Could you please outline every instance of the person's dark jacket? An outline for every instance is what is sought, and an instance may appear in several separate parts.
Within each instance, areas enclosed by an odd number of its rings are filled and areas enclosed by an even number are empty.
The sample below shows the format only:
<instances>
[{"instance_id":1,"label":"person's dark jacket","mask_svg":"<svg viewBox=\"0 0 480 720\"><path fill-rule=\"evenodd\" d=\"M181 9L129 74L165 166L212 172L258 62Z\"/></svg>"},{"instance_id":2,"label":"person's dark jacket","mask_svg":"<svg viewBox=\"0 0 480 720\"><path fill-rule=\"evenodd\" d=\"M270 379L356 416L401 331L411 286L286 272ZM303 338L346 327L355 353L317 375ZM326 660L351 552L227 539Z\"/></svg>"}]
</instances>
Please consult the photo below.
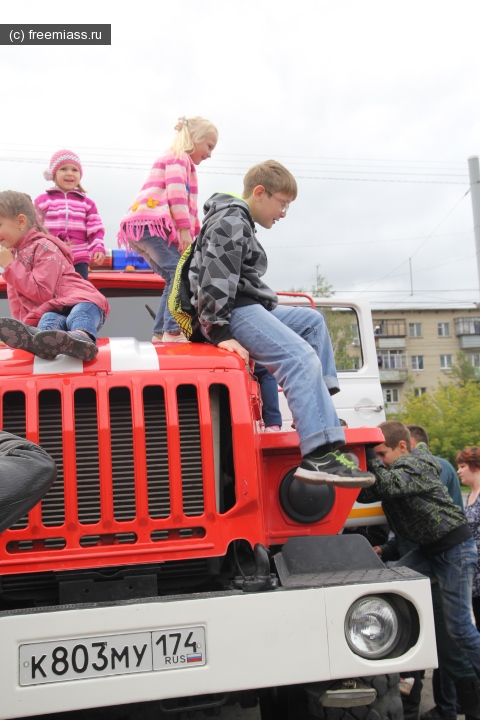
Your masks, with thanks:
<instances>
[{"instance_id":1,"label":"person's dark jacket","mask_svg":"<svg viewBox=\"0 0 480 720\"><path fill-rule=\"evenodd\" d=\"M376 480L374 485L361 491L358 501L365 504L380 500L391 529L403 538L418 544L420 550L428 554L436 553L451 547L471 537L464 512L453 502L446 488L440 480L440 466L425 444L420 442L412 452L397 459L387 468L375 456L368 459L368 468L375 474Z\"/></svg>"},{"instance_id":2,"label":"person's dark jacket","mask_svg":"<svg viewBox=\"0 0 480 720\"><path fill-rule=\"evenodd\" d=\"M33 443L4 431L0 431L0 533L10 527L23 516L41 500L51 487L57 476L57 470L55 462L45 450Z\"/></svg>"},{"instance_id":3,"label":"person's dark jacket","mask_svg":"<svg viewBox=\"0 0 480 720\"><path fill-rule=\"evenodd\" d=\"M459 506L463 510L464 508L463 500L460 482L458 476L453 467L448 461L443 458L436 456L434 456L438 463L440 464L441 468L440 478L442 482L446 487L454 503Z\"/></svg>"},{"instance_id":4,"label":"person's dark jacket","mask_svg":"<svg viewBox=\"0 0 480 720\"><path fill-rule=\"evenodd\" d=\"M261 279L267 269L267 258L265 252L256 237L254 221L251 216L248 205L244 200L224 193L216 193L204 205L205 216L200 234L197 239L189 271L190 290L193 296L192 303L198 315L199 322L215 345L232 338L229 322L232 310L236 307L257 303L262 305L268 310L274 309L278 302L276 294Z\"/></svg>"},{"instance_id":5,"label":"person's dark jacket","mask_svg":"<svg viewBox=\"0 0 480 720\"><path fill-rule=\"evenodd\" d=\"M453 468L449 462L437 456L433 456L435 460L439 463L442 469L440 475L440 480L446 488L453 502L462 510L464 509L459 479ZM408 540L404 540L401 536L395 534L385 543L380 545L381 551L381 559L385 562L398 560L412 550L417 549L417 545Z\"/></svg>"}]
</instances>

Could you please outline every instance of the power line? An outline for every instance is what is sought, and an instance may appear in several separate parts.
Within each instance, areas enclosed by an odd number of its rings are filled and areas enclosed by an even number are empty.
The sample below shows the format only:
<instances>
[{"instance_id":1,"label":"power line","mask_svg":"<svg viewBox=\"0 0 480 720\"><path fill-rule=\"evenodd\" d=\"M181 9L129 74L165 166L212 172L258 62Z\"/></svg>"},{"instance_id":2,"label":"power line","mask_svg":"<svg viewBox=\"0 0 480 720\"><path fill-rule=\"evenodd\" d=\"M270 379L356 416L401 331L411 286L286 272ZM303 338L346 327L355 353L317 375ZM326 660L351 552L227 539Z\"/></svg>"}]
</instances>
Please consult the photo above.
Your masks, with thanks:
<instances>
[{"instance_id":1,"label":"power line","mask_svg":"<svg viewBox=\"0 0 480 720\"><path fill-rule=\"evenodd\" d=\"M417 183L440 184L466 184L463 182L454 180L410 179L403 179L398 176L410 175L416 178L430 178L441 177L458 178L463 177L467 180L469 175L432 172L424 172L388 171L378 170L372 171L363 169L353 170L342 169L336 170L330 168L330 172L343 173L339 176L310 175L295 173L298 179L330 180L355 181ZM120 169L129 170L150 169L152 162L127 162L123 160L102 160L85 160L82 165L107 169ZM244 174L246 167L229 167L228 169L210 164L208 169L199 167L199 174L214 174L239 176ZM0 161L7 162L17 162L39 164L45 164L45 160L41 158L1 156ZM365 177L345 177L345 174L358 175L381 175L381 178ZM325 168L309 171L316 173L325 173Z\"/></svg>"},{"instance_id":2,"label":"power line","mask_svg":"<svg viewBox=\"0 0 480 720\"><path fill-rule=\"evenodd\" d=\"M230 158L255 158L273 155L276 157L312 161L345 162L353 163L358 162L386 163L390 164L400 164L409 163L414 164L455 165L460 167L464 167L464 163L459 161L447 160L419 160L407 159L409 160L386 158L359 158L327 156L302 155L294 154L282 154L265 152L259 153L227 153L219 151L215 151L215 158L223 157ZM101 147L84 145L76 145L76 149L94 152L100 151L102 153L113 151L117 153L127 152L148 153L153 156L158 156L158 149L146 148L135 148ZM0 147L4 146L13 148L32 147L40 148L44 151L48 157L49 150L49 146L43 144L33 143L0 143Z\"/></svg>"},{"instance_id":3,"label":"power line","mask_svg":"<svg viewBox=\"0 0 480 720\"><path fill-rule=\"evenodd\" d=\"M442 288L441 293L463 292L477 292L479 288L465 288L461 288L453 289L446 289ZM381 294L388 293L404 294L406 292L405 288L400 290L372 290L368 293L377 293ZM414 296L429 293L437 291L430 289L425 289L423 290L415 290ZM350 288L335 287L335 292L343 292L352 289ZM409 297L413 297L410 294Z\"/></svg>"},{"instance_id":4,"label":"power line","mask_svg":"<svg viewBox=\"0 0 480 720\"><path fill-rule=\"evenodd\" d=\"M465 182L453 181L418 180L408 180L384 178L385 179L367 178L337 177L325 176L301 175L295 172L295 178L298 179L329 180L340 181L363 182L391 182L411 184L434 184L457 185L465 185ZM210 171L210 170L201 169L198 174L211 174L243 176L243 173L219 170Z\"/></svg>"},{"instance_id":5,"label":"power line","mask_svg":"<svg viewBox=\"0 0 480 720\"><path fill-rule=\"evenodd\" d=\"M307 249L314 248L323 249L327 247L333 247L337 248L341 247L354 245L358 247L368 244L375 244L382 243L382 244L398 242L406 242L423 239L427 236L414 236L416 237L404 238L382 238L375 240L357 242L358 240L341 243L334 242L332 243L323 243L325 242L307 245L295 245L295 249ZM460 235L471 235L473 231L461 231L454 233L450 233L440 234L436 236L437 238L446 237L452 237ZM270 245L266 242L263 242L264 246L269 250L286 249L291 249L291 245L283 246Z\"/></svg>"},{"instance_id":6,"label":"power line","mask_svg":"<svg viewBox=\"0 0 480 720\"><path fill-rule=\"evenodd\" d=\"M454 260L450 260L446 262L435 265L428 266L423 268L419 268L415 271L418 273L425 272L442 267L449 265L449 266L459 262L464 262L462 261L467 260L477 257L474 253L473 255L466 256L461 258L457 258ZM408 273L400 273L391 277L395 278L410 274Z\"/></svg>"},{"instance_id":7,"label":"power line","mask_svg":"<svg viewBox=\"0 0 480 720\"><path fill-rule=\"evenodd\" d=\"M410 299L405 305L411 307L409 309L413 309L416 307L426 305L431 305L433 309L438 308L439 304L444 305L452 305L469 304L473 309L478 306L477 302L473 300L472 301L466 300L447 300L440 298L436 298L432 296L432 300L426 300L418 299L412 300L409 293L402 301ZM377 311L380 309L379 305L381 304L398 306L399 300L388 300L382 301L378 300L374 301L377 306L372 308L373 311Z\"/></svg>"},{"instance_id":8,"label":"power line","mask_svg":"<svg viewBox=\"0 0 480 720\"><path fill-rule=\"evenodd\" d=\"M469 193L471 189L468 189L455 204L427 237L425 240L410 257L410 258L414 256L426 243L449 216L464 199ZM384 279L392 274L395 270L399 269L405 265L410 260L408 259L399 265L391 270L383 276L378 280L373 283L367 288L362 292L366 292Z\"/></svg>"}]
</instances>

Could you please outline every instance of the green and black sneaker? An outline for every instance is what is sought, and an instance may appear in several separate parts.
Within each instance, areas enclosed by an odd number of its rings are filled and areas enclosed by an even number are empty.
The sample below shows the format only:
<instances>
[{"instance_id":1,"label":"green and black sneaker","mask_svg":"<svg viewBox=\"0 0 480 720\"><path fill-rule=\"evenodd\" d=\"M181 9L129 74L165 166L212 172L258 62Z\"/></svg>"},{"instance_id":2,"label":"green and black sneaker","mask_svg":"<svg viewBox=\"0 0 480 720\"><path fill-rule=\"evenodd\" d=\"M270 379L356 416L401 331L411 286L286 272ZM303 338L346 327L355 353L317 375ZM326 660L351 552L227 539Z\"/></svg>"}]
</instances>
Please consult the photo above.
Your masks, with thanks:
<instances>
[{"instance_id":1,"label":"green and black sneaker","mask_svg":"<svg viewBox=\"0 0 480 720\"><path fill-rule=\"evenodd\" d=\"M338 451L332 451L318 458L315 454L306 455L303 459L301 464L294 473L294 477L298 480L307 484L317 485L318 484L329 484L346 488L363 488L371 486L375 481L375 477L372 473L360 470L357 465L344 454Z\"/></svg>"}]
</instances>

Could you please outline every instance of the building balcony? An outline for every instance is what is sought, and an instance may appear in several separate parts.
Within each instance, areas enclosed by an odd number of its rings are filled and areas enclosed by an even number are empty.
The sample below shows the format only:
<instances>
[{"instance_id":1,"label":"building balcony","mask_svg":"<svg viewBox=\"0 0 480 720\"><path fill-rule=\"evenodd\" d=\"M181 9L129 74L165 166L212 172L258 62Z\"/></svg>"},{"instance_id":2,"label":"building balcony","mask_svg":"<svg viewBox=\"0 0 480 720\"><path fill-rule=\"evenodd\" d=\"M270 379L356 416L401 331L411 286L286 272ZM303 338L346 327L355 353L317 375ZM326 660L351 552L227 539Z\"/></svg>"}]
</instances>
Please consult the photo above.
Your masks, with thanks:
<instances>
[{"instance_id":1,"label":"building balcony","mask_svg":"<svg viewBox=\"0 0 480 720\"><path fill-rule=\"evenodd\" d=\"M480 336L480 317L461 317L455 319L455 332L457 336Z\"/></svg>"},{"instance_id":2,"label":"building balcony","mask_svg":"<svg viewBox=\"0 0 480 720\"><path fill-rule=\"evenodd\" d=\"M406 326L406 321L402 319L394 319L390 320L381 320L379 321L373 320L375 337L406 337L407 333Z\"/></svg>"},{"instance_id":3,"label":"building balcony","mask_svg":"<svg viewBox=\"0 0 480 720\"><path fill-rule=\"evenodd\" d=\"M379 350L382 351L405 349L406 347L406 337L394 337L386 338L378 337L376 340L376 344Z\"/></svg>"},{"instance_id":4,"label":"building balcony","mask_svg":"<svg viewBox=\"0 0 480 720\"><path fill-rule=\"evenodd\" d=\"M379 373L380 375L380 383L404 383L407 381L408 371L407 369L380 369Z\"/></svg>"},{"instance_id":5,"label":"building balcony","mask_svg":"<svg viewBox=\"0 0 480 720\"><path fill-rule=\"evenodd\" d=\"M471 350L480 348L480 334L476 335L472 334L470 335L464 335L458 336L460 350Z\"/></svg>"}]
</instances>

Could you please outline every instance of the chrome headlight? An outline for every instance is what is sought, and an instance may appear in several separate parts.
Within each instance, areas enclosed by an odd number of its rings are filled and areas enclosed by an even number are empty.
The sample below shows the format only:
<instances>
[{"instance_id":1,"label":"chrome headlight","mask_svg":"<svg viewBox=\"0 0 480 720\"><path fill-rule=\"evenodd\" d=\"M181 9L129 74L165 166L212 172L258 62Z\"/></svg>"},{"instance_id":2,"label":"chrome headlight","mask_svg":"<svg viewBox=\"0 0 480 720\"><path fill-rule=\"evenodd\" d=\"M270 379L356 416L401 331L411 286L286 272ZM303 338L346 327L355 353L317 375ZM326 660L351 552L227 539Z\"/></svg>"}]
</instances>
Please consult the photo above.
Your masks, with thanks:
<instances>
[{"instance_id":1,"label":"chrome headlight","mask_svg":"<svg viewBox=\"0 0 480 720\"><path fill-rule=\"evenodd\" d=\"M348 612L345 621L345 633L348 644L352 651L364 658L377 659L387 656L393 651L400 637L398 617L394 606L382 597L378 596L366 596L353 603Z\"/></svg>"}]
</instances>

